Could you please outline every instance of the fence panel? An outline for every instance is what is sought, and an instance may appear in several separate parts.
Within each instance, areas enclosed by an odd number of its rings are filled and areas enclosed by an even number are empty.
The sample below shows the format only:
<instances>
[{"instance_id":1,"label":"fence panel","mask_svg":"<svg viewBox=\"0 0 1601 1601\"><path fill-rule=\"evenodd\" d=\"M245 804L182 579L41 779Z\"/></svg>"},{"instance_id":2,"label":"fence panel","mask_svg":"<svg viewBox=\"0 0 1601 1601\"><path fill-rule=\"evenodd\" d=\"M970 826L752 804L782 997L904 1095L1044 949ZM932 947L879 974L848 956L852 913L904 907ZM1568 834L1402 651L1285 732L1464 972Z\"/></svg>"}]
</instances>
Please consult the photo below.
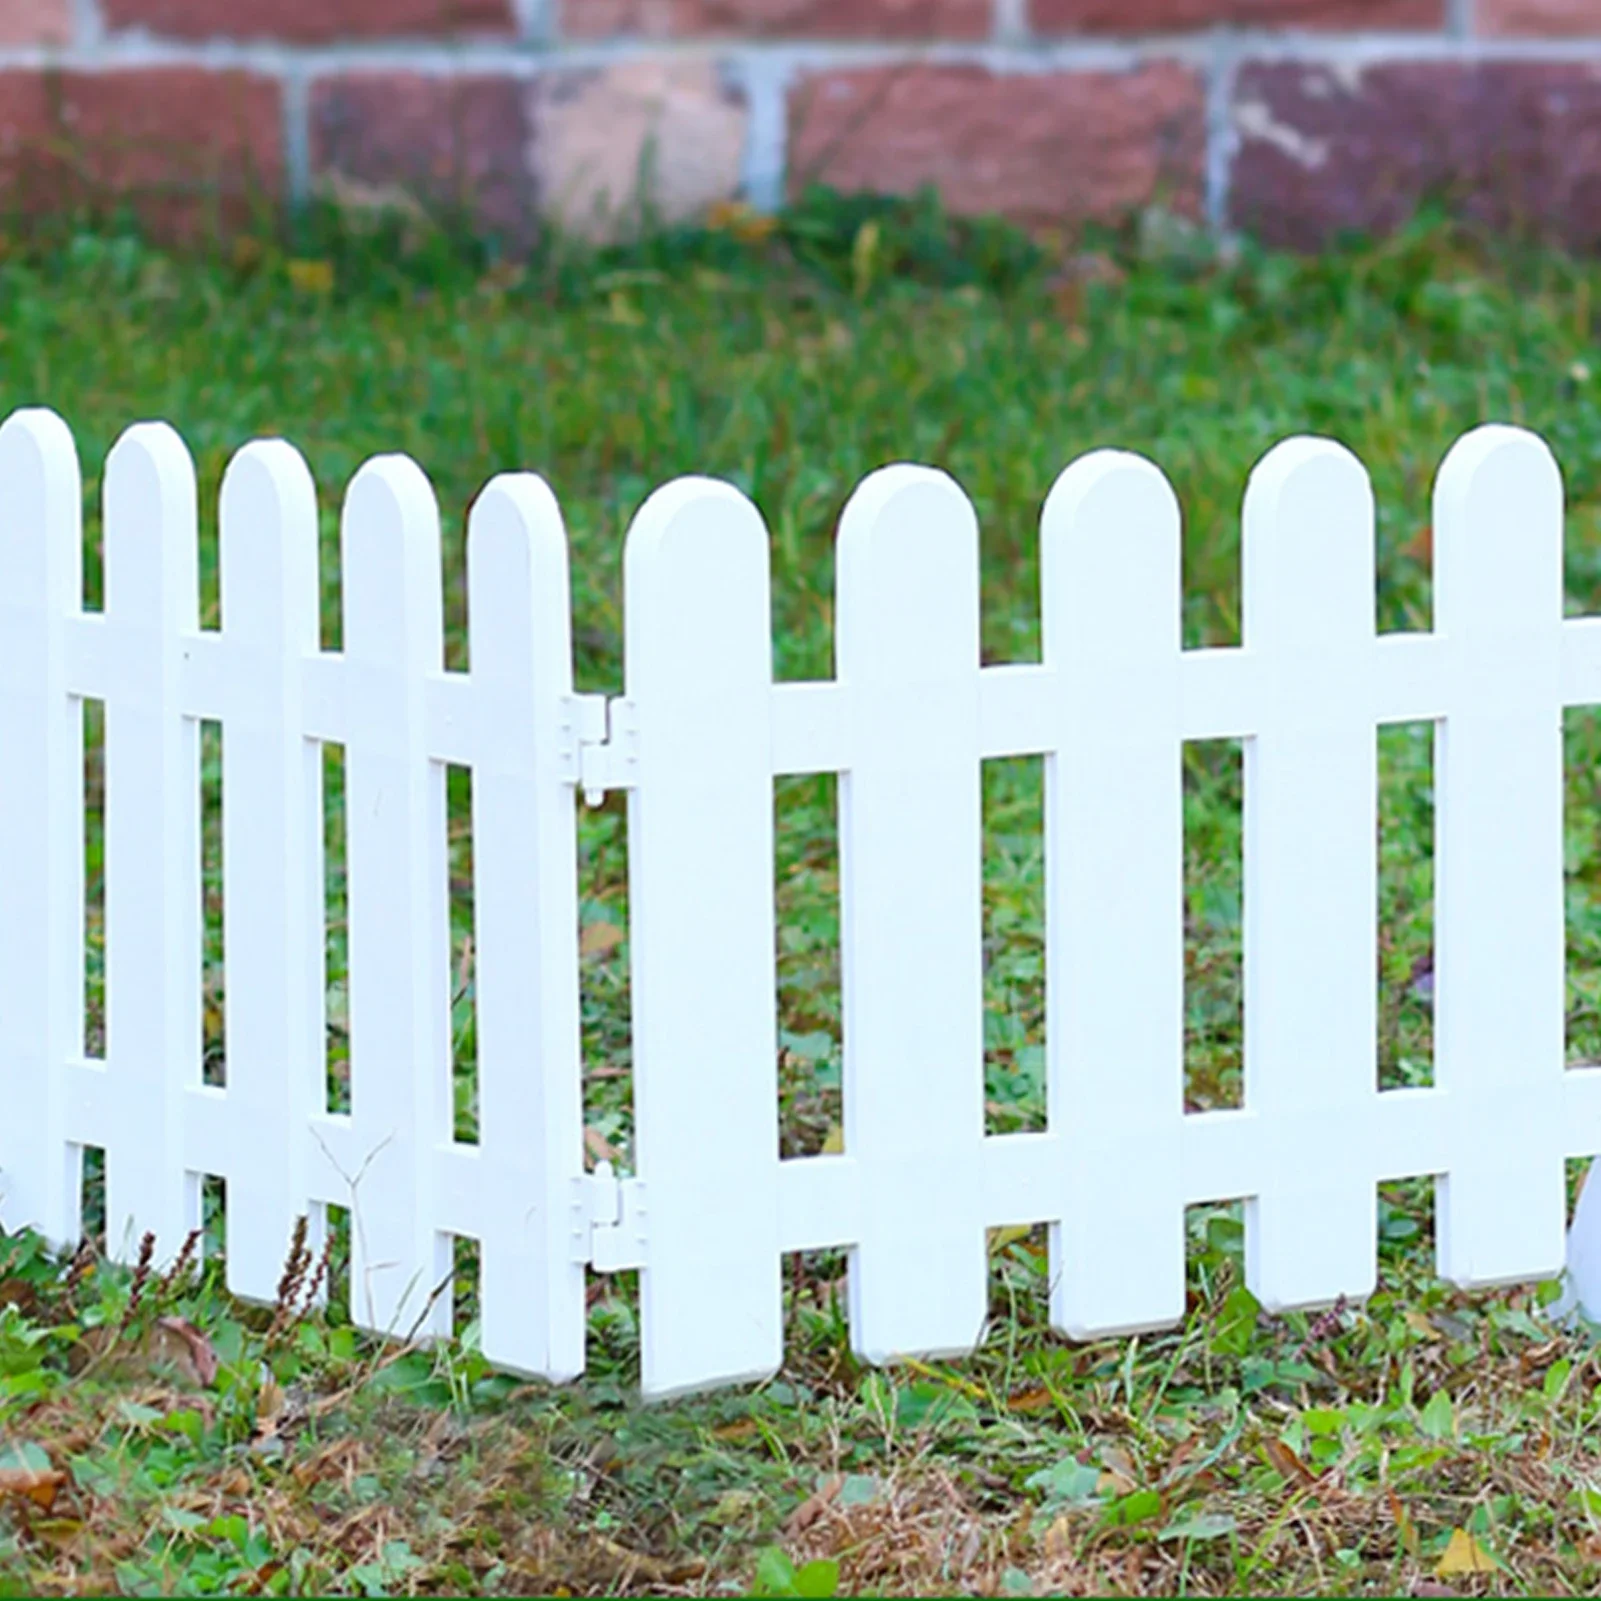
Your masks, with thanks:
<instances>
[{"instance_id":1,"label":"fence panel","mask_svg":"<svg viewBox=\"0 0 1601 1601\"><path fill-rule=\"evenodd\" d=\"M50 413L21 412L0 430L0 1219L72 1243L83 1145L106 1146L108 1244L125 1261L148 1229L165 1264L198 1221L201 1175L227 1179L229 1285L246 1298L271 1299L296 1215L338 1199L352 1208L352 1316L380 1334L449 1332L452 1233L482 1240L483 1349L499 1365L565 1379L583 1369L586 1270L641 1269L643 1389L653 1397L770 1374L782 1361L781 1249L848 1247L852 1343L869 1360L969 1350L987 1312L986 1225L1039 1219L1052 1225L1052 1321L1077 1338L1163 1326L1183 1317L1185 1204L1246 1197L1248 1282L1270 1308L1363 1297L1375 1281L1374 1183L1413 1172L1437 1175L1440 1271L1468 1286L1549 1276L1563 1264L1563 1160L1601 1147L1601 1074L1563 1073L1562 705L1601 702L1601 619L1562 620L1561 478L1543 443L1518 429L1480 428L1452 449L1436 485L1437 632L1374 638L1373 499L1361 465L1330 441L1290 440L1263 459L1245 498L1243 646L1181 650L1179 508L1164 477L1140 458L1100 451L1062 473L1042 514L1043 663L980 668L977 529L969 500L945 474L902 464L871 475L850 499L839 531L836 680L773 686L767 534L755 507L728 484L685 478L655 493L636 517L625 552L626 697L573 695L566 541L554 496L529 474L495 479L469 519L470 673L443 670L439 511L420 469L396 456L363 467L343 511L345 652L319 652L316 494L302 459L277 441L247 446L228 470L221 503L222 632L199 630L194 466L165 424L129 429L106 467L106 613L81 611L81 485L70 435ZM778 1161L773 773L840 772L845 1154ZM984 1137L981 757L1046 756L1048 1131ZM1183 739L1246 740L1245 1109L1183 1112ZM1376 1086L1376 725L1420 717L1437 721L1437 1087L1381 1093ZM574 787L628 789L637 1177L583 1175ZM480 1142L453 1139L445 762L472 766ZM329 1114L323 1096L321 739L345 741L352 1112ZM227 1084L202 1085L198 718L223 721ZM106 699L107 1042L104 1062L83 1060L83 696ZM1600 1204L1578 1215L1568 1256L1594 1303Z\"/></svg>"}]
</instances>

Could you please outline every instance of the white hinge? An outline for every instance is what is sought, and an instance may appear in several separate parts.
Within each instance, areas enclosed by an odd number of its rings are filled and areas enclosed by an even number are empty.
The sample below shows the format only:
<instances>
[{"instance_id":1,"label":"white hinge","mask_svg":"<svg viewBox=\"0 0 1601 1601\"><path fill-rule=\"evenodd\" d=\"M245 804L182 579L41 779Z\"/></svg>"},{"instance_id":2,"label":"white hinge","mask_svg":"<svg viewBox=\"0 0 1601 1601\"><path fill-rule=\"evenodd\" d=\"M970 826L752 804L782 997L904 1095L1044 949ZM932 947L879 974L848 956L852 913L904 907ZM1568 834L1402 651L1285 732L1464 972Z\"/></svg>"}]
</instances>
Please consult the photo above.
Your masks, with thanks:
<instances>
[{"instance_id":1,"label":"white hinge","mask_svg":"<svg viewBox=\"0 0 1601 1601\"><path fill-rule=\"evenodd\" d=\"M567 697L563 704L562 738L564 776L580 785L587 805L598 806L607 791L632 788L636 782L638 759L638 728L635 704L626 698L589 694Z\"/></svg>"},{"instance_id":2,"label":"white hinge","mask_svg":"<svg viewBox=\"0 0 1601 1601\"><path fill-rule=\"evenodd\" d=\"M645 1184L635 1177L616 1178L609 1162L600 1161L594 1171L572 1180L570 1244L572 1261L591 1264L598 1272L620 1272L645 1266L647 1210Z\"/></svg>"}]
</instances>

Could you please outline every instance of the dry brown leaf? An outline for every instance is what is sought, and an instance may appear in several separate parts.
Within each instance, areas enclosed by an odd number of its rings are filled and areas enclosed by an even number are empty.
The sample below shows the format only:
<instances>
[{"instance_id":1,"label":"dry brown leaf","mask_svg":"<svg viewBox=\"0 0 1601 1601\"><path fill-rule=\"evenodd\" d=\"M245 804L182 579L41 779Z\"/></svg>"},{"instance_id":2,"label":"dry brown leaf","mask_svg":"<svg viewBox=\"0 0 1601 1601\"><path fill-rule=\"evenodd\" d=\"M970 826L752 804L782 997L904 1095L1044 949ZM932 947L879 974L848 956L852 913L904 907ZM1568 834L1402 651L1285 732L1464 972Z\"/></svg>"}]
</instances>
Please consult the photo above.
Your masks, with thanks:
<instances>
[{"instance_id":1,"label":"dry brown leaf","mask_svg":"<svg viewBox=\"0 0 1601 1601\"><path fill-rule=\"evenodd\" d=\"M1263 1446L1271 1464L1287 1482L1310 1488L1318 1483L1318 1478L1292 1449L1276 1439L1268 1439Z\"/></svg>"},{"instance_id":2,"label":"dry brown leaf","mask_svg":"<svg viewBox=\"0 0 1601 1601\"><path fill-rule=\"evenodd\" d=\"M210 1386L217 1376L218 1360L209 1338L186 1318L172 1315L160 1318L154 1328L170 1337L167 1343L168 1350L188 1376L204 1388Z\"/></svg>"},{"instance_id":3,"label":"dry brown leaf","mask_svg":"<svg viewBox=\"0 0 1601 1601\"><path fill-rule=\"evenodd\" d=\"M0 1496L25 1498L46 1511L53 1506L58 1490L65 1484L67 1476L63 1471L52 1469L40 1469L13 1466L0 1468Z\"/></svg>"},{"instance_id":4,"label":"dry brown leaf","mask_svg":"<svg viewBox=\"0 0 1601 1601\"><path fill-rule=\"evenodd\" d=\"M800 1504L791 1515L785 1526L787 1534L792 1538L801 1533L819 1520L840 1491L844 1481L843 1476L836 1474L830 1476L815 1493Z\"/></svg>"},{"instance_id":5,"label":"dry brown leaf","mask_svg":"<svg viewBox=\"0 0 1601 1601\"><path fill-rule=\"evenodd\" d=\"M580 937L580 953L587 956L601 956L609 954L621 944L626 936L623 929L609 922L596 922L583 926Z\"/></svg>"},{"instance_id":6,"label":"dry brown leaf","mask_svg":"<svg viewBox=\"0 0 1601 1601\"><path fill-rule=\"evenodd\" d=\"M1072 1525L1066 1514L1058 1514L1048 1527L1043 1538L1043 1550L1047 1558L1054 1559L1069 1555L1073 1546Z\"/></svg>"},{"instance_id":7,"label":"dry brown leaf","mask_svg":"<svg viewBox=\"0 0 1601 1601\"><path fill-rule=\"evenodd\" d=\"M1050 1390L1043 1386L1032 1386L1009 1397L1008 1404L1012 1410L1025 1413L1045 1411L1055 1407L1054 1398Z\"/></svg>"},{"instance_id":8,"label":"dry brown leaf","mask_svg":"<svg viewBox=\"0 0 1601 1601\"><path fill-rule=\"evenodd\" d=\"M584 1145L589 1154L595 1161L617 1161L622 1153L596 1128L587 1125L584 1130Z\"/></svg>"}]
</instances>

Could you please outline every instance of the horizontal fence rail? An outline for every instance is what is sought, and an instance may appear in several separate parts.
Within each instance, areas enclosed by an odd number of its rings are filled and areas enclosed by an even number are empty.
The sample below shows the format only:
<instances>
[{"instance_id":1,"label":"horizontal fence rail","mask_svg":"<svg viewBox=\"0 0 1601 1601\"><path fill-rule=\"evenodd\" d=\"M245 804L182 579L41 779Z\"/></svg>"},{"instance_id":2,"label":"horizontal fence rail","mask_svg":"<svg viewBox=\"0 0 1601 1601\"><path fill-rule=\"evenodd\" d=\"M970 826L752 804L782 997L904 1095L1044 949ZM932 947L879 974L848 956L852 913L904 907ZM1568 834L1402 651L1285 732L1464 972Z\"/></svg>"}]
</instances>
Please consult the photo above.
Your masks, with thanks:
<instances>
[{"instance_id":1,"label":"horizontal fence rail","mask_svg":"<svg viewBox=\"0 0 1601 1601\"><path fill-rule=\"evenodd\" d=\"M166 424L130 428L104 471L105 609L83 610L81 473L66 424L35 409L0 428L0 1223L76 1240L84 1147L105 1150L107 1249L127 1261L148 1231L168 1259L199 1222L202 1177L225 1179L227 1282L242 1297L272 1301L296 1218L350 1208L352 1319L384 1335L448 1334L452 1236L481 1241L482 1348L498 1365L564 1380L583 1370L586 1272L640 1269L643 1390L654 1396L770 1374L782 1361L782 1253L846 1247L852 1343L869 1360L970 1350L984 1330L989 1227L1049 1224L1052 1322L1075 1338L1161 1328L1184 1315L1184 1207L1245 1199L1248 1285L1269 1310L1363 1298L1376 1283L1376 1184L1433 1174L1440 1272L1465 1287L1549 1278L1571 1263L1583 1304L1601 1309L1601 1197L1586 1192L1567 1247L1564 1161L1601 1152L1601 1071L1564 1066L1562 709L1601 703L1601 618L1563 618L1561 476L1537 436L1487 425L1453 447L1435 486L1435 631L1375 634L1372 492L1361 464L1329 440L1289 439L1257 466L1244 499L1242 645L1182 649L1179 508L1163 475L1136 455L1097 451L1062 472L1042 512L1042 662L980 666L977 519L946 474L902 464L869 475L840 520L835 680L773 682L768 533L755 506L726 483L686 477L648 498L625 544L625 692L614 698L573 693L566 535L554 495L530 473L495 478L468 521L469 673L444 669L439 512L425 475L402 456L369 461L349 487L342 518L343 651L320 649L316 491L301 456L279 440L247 445L228 467L220 502L221 629L199 627L197 482L187 448ZM844 1152L779 1157L772 782L805 772L840 774ZM984 1134L981 762L1024 754L1046 758L1047 1131ZM1184 1111L1182 742L1217 737L1245 741L1245 1100L1240 1111ZM1436 723L1436 1068L1431 1089L1377 1088L1377 726L1426 720ZM627 790L636 1175L585 1170L582 1123L575 794ZM480 1139L452 1135L446 764L471 769ZM345 749L351 1110L329 1111L325 1086L323 743ZM199 726L222 725L226 1084L202 1081ZM106 1052L84 1054L83 700L105 703Z\"/></svg>"}]
</instances>

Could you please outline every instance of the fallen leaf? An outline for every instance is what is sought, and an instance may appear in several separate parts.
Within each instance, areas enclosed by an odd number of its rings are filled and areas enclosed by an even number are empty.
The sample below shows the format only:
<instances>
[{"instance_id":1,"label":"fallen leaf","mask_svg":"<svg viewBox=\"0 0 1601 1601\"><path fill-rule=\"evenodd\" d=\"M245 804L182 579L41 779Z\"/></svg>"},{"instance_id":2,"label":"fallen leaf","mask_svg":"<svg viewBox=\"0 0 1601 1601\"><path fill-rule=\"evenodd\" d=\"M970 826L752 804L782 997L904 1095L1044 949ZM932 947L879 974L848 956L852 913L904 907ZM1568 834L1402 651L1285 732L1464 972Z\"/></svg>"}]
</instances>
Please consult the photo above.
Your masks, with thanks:
<instances>
[{"instance_id":1,"label":"fallen leaf","mask_svg":"<svg viewBox=\"0 0 1601 1601\"><path fill-rule=\"evenodd\" d=\"M830 1128L825 1138L822 1148L822 1154L844 1154L844 1138L842 1126L834 1123Z\"/></svg>"},{"instance_id":2,"label":"fallen leaf","mask_svg":"<svg viewBox=\"0 0 1601 1601\"><path fill-rule=\"evenodd\" d=\"M0 1468L0 1496L12 1496L25 1498L46 1511L53 1506L57 1492L66 1481L66 1473L55 1469L12 1466Z\"/></svg>"},{"instance_id":3,"label":"fallen leaf","mask_svg":"<svg viewBox=\"0 0 1601 1601\"><path fill-rule=\"evenodd\" d=\"M1051 1391L1043 1386L1034 1386L1016 1393L1008 1398L1008 1405L1013 1410L1026 1413L1043 1411L1052 1409L1055 1404Z\"/></svg>"},{"instance_id":4,"label":"fallen leaf","mask_svg":"<svg viewBox=\"0 0 1601 1601\"><path fill-rule=\"evenodd\" d=\"M1072 1524L1066 1514L1058 1514L1046 1530L1043 1540L1044 1554L1049 1558L1055 1559L1066 1555L1070 1552L1073 1544Z\"/></svg>"},{"instance_id":5,"label":"fallen leaf","mask_svg":"<svg viewBox=\"0 0 1601 1601\"><path fill-rule=\"evenodd\" d=\"M623 929L609 922L600 921L585 925L580 936L580 953L587 956L608 955L627 938Z\"/></svg>"},{"instance_id":6,"label":"fallen leaf","mask_svg":"<svg viewBox=\"0 0 1601 1601\"><path fill-rule=\"evenodd\" d=\"M1108 1446L1101 1450L1099 1458L1100 1466L1105 1470L1098 1487L1101 1494L1127 1495L1136 1489L1138 1476L1131 1458L1120 1447Z\"/></svg>"},{"instance_id":7,"label":"fallen leaf","mask_svg":"<svg viewBox=\"0 0 1601 1601\"><path fill-rule=\"evenodd\" d=\"M617 1161L621 1154L618 1147L614 1146L596 1127L586 1126L584 1130L584 1141L586 1150L595 1161Z\"/></svg>"},{"instance_id":8,"label":"fallen leaf","mask_svg":"<svg viewBox=\"0 0 1601 1601\"><path fill-rule=\"evenodd\" d=\"M786 1533L792 1537L809 1528L823 1516L829 1506L838 1495L844 1481L843 1475L834 1474L822 1483L814 1494L801 1503L790 1516L785 1525Z\"/></svg>"},{"instance_id":9,"label":"fallen leaf","mask_svg":"<svg viewBox=\"0 0 1601 1601\"><path fill-rule=\"evenodd\" d=\"M1310 1487L1317 1483L1318 1479L1295 1452L1280 1441L1269 1438L1264 1444L1264 1450L1272 1466L1288 1482Z\"/></svg>"},{"instance_id":10,"label":"fallen leaf","mask_svg":"<svg viewBox=\"0 0 1601 1601\"><path fill-rule=\"evenodd\" d=\"M24 1278L8 1277L0 1281L0 1306L8 1305L15 1306L24 1316L33 1317L41 1311L41 1304L36 1287Z\"/></svg>"},{"instance_id":11,"label":"fallen leaf","mask_svg":"<svg viewBox=\"0 0 1601 1601\"><path fill-rule=\"evenodd\" d=\"M727 1442L735 1442L750 1438L759 1432L759 1426L754 1418L746 1417L715 1427L712 1432L714 1438Z\"/></svg>"},{"instance_id":12,"label":"fallen leaf","mask_svg":"<svg viewBox=\"0 0 1601 1601\"><path fill-rule=\"evenodd\" d=\"M172 1337L168 1343L179 1364L194 1381L203 1387L210 1386L217 1376L218 1360L209 1338L199 1329L185 1318L173 1315L162 1317L157 1321L156 1328Z\"/></svg>"},{"instance_id":13,"label":"fallen leaf","mask_svg":"<svg viewBox=\"0 0 1601 1601\"><path fill-rule=\"evenodd\" d=\"M1434 1570L1436 1577L1448 1577L1458 1575L1496 1571L1496 1563L1467 1530L1458 1527L1453 1529L1444 1552Z\"/></svg>"},{"instance_id":14,"label":"fallen leaf","mask_svg":"<svg viewBox=\"0 0 1601 1601\"><path fill-rule=\"evenodd\" d=\"M1414 1521L1392 1488L1386 1491L1391 1512L1396 1524L1403 1549L1414 1558L1417 1554L1419 1547L1419 1535Z\"/></svg>"}]
</instances>

